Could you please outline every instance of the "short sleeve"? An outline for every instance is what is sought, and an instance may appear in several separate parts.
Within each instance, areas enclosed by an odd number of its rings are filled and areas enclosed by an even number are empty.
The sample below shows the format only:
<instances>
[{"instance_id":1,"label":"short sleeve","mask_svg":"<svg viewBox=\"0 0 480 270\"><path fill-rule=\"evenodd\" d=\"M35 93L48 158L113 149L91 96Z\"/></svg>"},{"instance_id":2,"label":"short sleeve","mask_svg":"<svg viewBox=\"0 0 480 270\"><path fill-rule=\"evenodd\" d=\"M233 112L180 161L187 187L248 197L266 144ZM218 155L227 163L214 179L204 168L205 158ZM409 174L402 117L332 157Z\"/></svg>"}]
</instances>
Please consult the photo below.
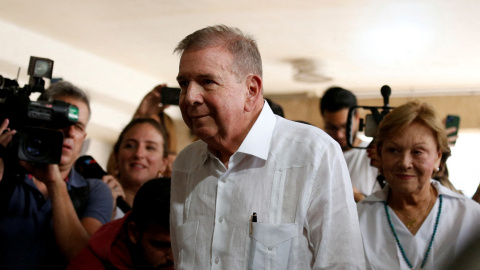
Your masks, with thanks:
<instances>
[{"instance_id":1,"label":"short sleeve","mask_svg":"<svg viewBox=\"0 0 480 270\"><path fill-rule=\"evenodd\" d=\"M84 213L83 217L90 217L99 220L103 225L111 220L113 208L113 198L111 192L109 188L105 183L98 179L86 179L90 186L90 193L87 207Z\"/></svg>"}]
</instances>

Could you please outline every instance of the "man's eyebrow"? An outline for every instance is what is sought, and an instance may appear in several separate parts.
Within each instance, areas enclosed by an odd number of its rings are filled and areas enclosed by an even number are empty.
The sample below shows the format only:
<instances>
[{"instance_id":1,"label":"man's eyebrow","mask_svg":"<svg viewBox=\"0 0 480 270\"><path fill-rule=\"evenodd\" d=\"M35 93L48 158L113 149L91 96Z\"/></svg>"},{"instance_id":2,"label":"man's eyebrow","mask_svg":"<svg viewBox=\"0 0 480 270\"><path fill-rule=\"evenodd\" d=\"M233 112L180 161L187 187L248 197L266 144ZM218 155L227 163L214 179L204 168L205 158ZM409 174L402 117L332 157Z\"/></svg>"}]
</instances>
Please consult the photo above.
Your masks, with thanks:
<instances>
[{"instance_id":1,"label":"man's eyebrow","mask_svg":"<svg viewBox=\"0 0 480 270\"><path fill-rule=\"evenodd\" d=\"M196 76L195 75L195 79L213 79L220 78L220 76L213 74L200 74ZM185 80L188 79L188 76L180 75L176 77L177 81L181 80Z\"/></svg>"},{"instance_id":2,"label":"man's eyebrow","mask_svg":"<svg viewBox=\"0 0 480 270\"><path fill-rule=\"evenodd\" d=\"M77 120L76 125L83 127L81 128L85 128L86 126L87 125L79 121L78 122Z\"/></svg>"}]
</instances>

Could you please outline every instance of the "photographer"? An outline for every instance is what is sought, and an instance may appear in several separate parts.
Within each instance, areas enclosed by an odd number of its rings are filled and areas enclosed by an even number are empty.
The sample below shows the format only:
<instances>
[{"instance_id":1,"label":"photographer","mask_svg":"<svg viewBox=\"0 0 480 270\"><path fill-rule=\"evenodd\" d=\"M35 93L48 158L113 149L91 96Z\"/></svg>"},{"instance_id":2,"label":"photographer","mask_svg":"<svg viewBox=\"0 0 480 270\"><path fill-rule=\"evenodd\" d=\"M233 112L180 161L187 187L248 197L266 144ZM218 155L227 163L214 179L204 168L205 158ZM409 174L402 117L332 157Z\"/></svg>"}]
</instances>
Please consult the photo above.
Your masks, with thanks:
<instances>
[{"instance_id":1,"label":"photographer","mask_svg":"<svg viewBox=\"0 0 480 270\"><path fill-rule=\"evenodd\" d=\"M349 108L357 106L357 101L356 97L351 91L338 87L330 87L325 92L320 100L320 110L324 123L324 131L330 135L336 141L337 141L342 149L350 175L354 192L354 198L357 203L372 193L381 189L380 185L377 183L376 178L378 174L378 170L375 163L375 159L367 155L368 151L352 148L348 146L346 133ZM353 146L358 147L364 147L368 146L369 142L361 140L357 135L358 125L360 117L356 111L353 132L354 136Z\"/></svg>"},{"instance_id":2,"label":"photographer","mask_svg":"<svg viewBox=\"0 0 480 270\"><path fill-rule=\"evenodd\" d=\"M40 96L39 100L48 101L59 100L69 103L78 107L79 113L78 121L74 124L62 129L64 136L61 158L59 164L33 164L20 160L20 164L28 173L16 178L11 174L4 173L0 186L0 250L0 269L64 269L68 263L81 249L87 245L89 237L105 223L109 221L113 207L112 202L112 196L107 186L101 181L97 179L84 179L72 167L81 151L83 142L86 136L86 126L90 116L90 108L88 98L84 92L69 82L59 82L54 84ZM15 131L9 131L0 138L0 143L6 145ZM0 128L0 134L6 130L8 122L4 122ZM12 168L5 166L7 170Z\"/></svg>"}]
</instances>

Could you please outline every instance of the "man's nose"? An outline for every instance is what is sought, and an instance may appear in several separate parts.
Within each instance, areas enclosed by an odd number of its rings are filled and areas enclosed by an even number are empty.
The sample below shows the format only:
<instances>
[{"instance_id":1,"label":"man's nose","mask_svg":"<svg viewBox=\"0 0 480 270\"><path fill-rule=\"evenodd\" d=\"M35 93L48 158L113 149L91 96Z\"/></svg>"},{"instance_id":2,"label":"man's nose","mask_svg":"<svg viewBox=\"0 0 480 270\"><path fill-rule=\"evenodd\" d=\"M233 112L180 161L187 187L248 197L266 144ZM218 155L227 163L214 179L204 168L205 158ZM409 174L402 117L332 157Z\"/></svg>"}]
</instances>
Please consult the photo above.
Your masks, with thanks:
<instances>
[{"instance_id":1,"label":"man's nose","mask_svg":"<svg viewBox=\"0 0 480 270\"><path fill-rule=\"evenodd\" d=\"M194 82L191 83L190 82L186 90L185 97L186 102L190 105L199 104L203 103L203 98L202 94L203 92L203 88L198 84Z\"/></svg>"},{"instance_id":2,"label":"man's nose","mask_svg":"<svg viewBox=\"0 0 480 270\"><path fill-rule=\"evenodd\" d=\"M335 136L340 139L344 139L346 136L346 130L343 128L339 128L341 129L337 129L335 132Z\"/></svg>"},{"instance_id":3,"label":"man's nose","mask_svg":"<svg viewBox=\"0 0 480 270\"><path fill-rule=\"evenodd\" d=\"M74 127L73 125L66 127L61 130L65 137L73 137Z\"/></svg>"}]
</instances>

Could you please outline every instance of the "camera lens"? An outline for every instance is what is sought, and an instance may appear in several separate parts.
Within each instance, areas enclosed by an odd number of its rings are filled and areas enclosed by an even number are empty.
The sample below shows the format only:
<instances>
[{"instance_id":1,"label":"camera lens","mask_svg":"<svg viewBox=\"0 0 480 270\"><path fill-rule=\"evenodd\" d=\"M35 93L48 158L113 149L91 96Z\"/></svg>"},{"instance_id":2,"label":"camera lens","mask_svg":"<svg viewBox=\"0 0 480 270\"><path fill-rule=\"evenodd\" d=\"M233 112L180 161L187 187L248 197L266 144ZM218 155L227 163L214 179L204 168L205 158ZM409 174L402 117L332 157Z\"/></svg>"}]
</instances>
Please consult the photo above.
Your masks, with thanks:
<instances>
[{"instance_id":1,"label":"camera lens","mask_svg":"<svg viewBox=\"0 0 480 270\"><path fill-rule=\"evenodd\" d=\"M27 154L32 157L38 158L39 157L44 156L49 152L48 150L48 146L46 146L44 142L41 138L35 137L31 137L30 139L26 141L25 145L25 149Z\"/></svg>"},{"instance_id":2,"label":"camera lens","mask_svg":"<svg viewBox=\"0 0 480 270\"><path fill-rule=\"evenodd\" d=\"M18 158L29 162L47 164L58 164L61 158L63 141L63 135L61 131L36 127L26 127L21 131L19 133Z\"/></svg>"}]
</instances>

